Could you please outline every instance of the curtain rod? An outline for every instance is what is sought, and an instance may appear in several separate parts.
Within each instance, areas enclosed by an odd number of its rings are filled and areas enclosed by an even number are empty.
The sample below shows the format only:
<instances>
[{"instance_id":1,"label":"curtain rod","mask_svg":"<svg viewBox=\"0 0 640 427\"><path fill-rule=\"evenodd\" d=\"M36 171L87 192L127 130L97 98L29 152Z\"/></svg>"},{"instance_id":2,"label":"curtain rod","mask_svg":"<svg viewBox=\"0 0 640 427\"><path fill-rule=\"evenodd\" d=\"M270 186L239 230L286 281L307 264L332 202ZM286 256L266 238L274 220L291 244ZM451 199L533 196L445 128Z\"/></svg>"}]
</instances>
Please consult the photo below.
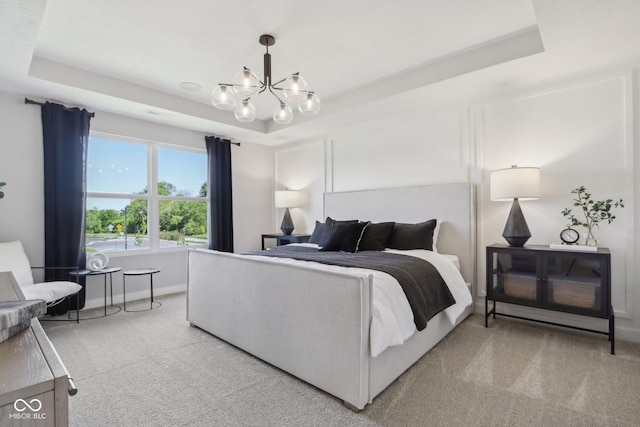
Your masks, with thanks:
<instances>
[{"instance_id":1,"label":"curtain rod","mask_svg":"<svg viewBox=\"0 0 640 427\"><path fill-rule=\"evenodd\" d=\"M213 136L213 135L211 136L206 136L206 138L210 138L210 137L218 139L218 143L219 142L229 141L230 144L238 146L242 146L240 142L234 142L229 138Z\"/></svg>"},{"instance_id":2,"label":"curtain rod","mask_svg":"<svg viewBox=\"0 0 640 427\"><path fill-rule=\"evenodd\" d=\"M27 98L25 98L25 104L41 105L39 106L46 105L43 103L31 100ZM91 118L95 117L95 113L91 112L89 114ZM65 107L64 110L66 111L70 111L74 108L69 108Z\"/></svg>"}]
</instances>

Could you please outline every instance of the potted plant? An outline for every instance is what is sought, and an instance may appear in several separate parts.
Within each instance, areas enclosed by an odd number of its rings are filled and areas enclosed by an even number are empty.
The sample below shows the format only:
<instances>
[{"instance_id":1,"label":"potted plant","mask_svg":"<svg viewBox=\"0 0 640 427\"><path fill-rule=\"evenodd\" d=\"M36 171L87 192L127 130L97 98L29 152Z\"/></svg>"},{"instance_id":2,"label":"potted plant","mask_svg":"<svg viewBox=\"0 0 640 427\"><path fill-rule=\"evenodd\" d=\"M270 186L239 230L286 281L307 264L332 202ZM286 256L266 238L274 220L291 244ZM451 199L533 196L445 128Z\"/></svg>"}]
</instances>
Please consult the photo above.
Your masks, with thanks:
<instances>
[{"instance_id":1,"label":"potted plant","mask_svg":"<svg viewBox=\"0 0 640 427\"><path fill-rule=\"evenodd\" d=\"M4 197L4 193L1 190L2 187L6 185L6 182L0 182L0 199Z\"/></svg>"},{"instance_id":2,"label":"potted plant","mask_svg":"<svg viewBox=\"0 0 640 427\"><path fill-rule=\"evenodd\" d=\"M597 246L597 241L593 233L594 226L599 228L599 223L606 220L609 225L616 217L610 212L614 208L624 208L622 199L615 201L611 199L596 201L592 199L591 195L583 185L571 191L571 193L576 195L573 206L581 208L584 219L577 219L570 208L565 208L561 213L571 221L571 226L584 226L587 230L584 239L584 245Z\"/></svg>"}]
</instances>

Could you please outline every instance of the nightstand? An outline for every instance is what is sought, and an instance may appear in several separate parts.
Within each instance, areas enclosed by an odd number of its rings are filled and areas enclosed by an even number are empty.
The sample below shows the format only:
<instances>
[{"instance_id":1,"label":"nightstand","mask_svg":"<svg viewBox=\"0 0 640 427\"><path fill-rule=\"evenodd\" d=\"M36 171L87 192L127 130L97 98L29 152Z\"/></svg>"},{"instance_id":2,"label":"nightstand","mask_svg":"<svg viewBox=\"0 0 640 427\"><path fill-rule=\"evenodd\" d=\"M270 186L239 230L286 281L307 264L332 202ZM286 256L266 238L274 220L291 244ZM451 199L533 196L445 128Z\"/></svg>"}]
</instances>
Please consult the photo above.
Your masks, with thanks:
<instances>
[{"instance_id":1,"label":"nightstand","mask_svg":"<svg viewBox=\"0 0 640 427\"><path fill-rule=\"evenodd\" d=\"M307 243L311 235L305 234L293 234L289 235L279 234L262 234L262 250L265 250L265 239L276 239L276 245L279 246L288 244L293 243Z\"/></svg>"},{"instance_id":2,"label":"nightstand","mask_svg":"<svg viewBox=\"0 0 640 427\"><path fill-rule=\"evenodd\" d=\"M551 249L547 246L531 245L516 247L495 244L486 247L486 277L487 291L485 299L485 327L487 327L489 317L499 315L517 318L604 334L608 336L611 348L611 354L614 354L614 315L611 303L611 265L609 249L599 248L593 252L588 252L568 249L560 250ZM604 319L608 321L608 332L587 329L551 322L516 316L497 311L496 302L520 305ZM489 311L489 301L494 303Z\"/></svg>"}]
</instances>

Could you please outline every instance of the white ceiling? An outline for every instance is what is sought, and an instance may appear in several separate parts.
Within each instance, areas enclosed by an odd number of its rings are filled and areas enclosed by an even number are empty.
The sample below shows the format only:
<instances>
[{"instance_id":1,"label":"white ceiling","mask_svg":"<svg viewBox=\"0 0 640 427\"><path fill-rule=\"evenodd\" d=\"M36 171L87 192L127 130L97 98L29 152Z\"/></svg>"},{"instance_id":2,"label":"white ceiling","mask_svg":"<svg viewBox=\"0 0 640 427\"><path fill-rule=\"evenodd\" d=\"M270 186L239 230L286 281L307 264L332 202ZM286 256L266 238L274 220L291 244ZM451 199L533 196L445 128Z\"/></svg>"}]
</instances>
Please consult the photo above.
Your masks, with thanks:
<instances>
[{"instance_id":1,"label":"white ceiling","mask_svg":"<svg viewBox=\"0 0 640 427\"><path fill-rule=\"evenodd\" d=\"M340 128L420 107L434 107L460 99L467 99L556 79L580 72L639 60L640 56L640 0L341 0L310 1L290 0L106 0L0 0L0 90L27 95L37 100L48 100L153 121L256 143L275 144L305 139ZM266 93L255 97L259 120L249 124L237 123L232 112L216 110L210 103L210 92L218 82L229 82L242 66L250 67L261 78L264 47L258 44L259 35L267 33L277 38L271 49L274 80L299 70L323 101L321 114L309 118L296 114L291 125L277 126L269 119L276 99ZM200 91L186 91L179 86L182 81L200 84Z\"/></svg>"}]
</instances>

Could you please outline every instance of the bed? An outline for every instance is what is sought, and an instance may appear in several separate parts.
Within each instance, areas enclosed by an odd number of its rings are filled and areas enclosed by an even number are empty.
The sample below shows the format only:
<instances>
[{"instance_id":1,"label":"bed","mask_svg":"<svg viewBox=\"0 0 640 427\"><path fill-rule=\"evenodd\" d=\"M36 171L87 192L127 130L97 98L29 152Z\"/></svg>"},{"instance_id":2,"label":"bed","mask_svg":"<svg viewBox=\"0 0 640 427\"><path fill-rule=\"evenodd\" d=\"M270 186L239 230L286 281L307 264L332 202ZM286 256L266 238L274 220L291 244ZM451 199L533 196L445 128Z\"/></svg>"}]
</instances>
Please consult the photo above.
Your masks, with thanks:
<instances>
[{"instance_id":1,"label":"bed","mask_svg":"<svg viewBox=\"0 0 640 427\"><path fill-rule=\"evenodd\" d=\"M472 312L472 303L461 308L453 324L443 311L431 318L423 331L417 331L401 345L390 346L374 357L372 353L370 339L373 297L373 275L366 272L318 268L311 266L274 261L266 258L196 249L188 251L188 272L187 319L190 323L339 398L351 409L361 410L399 376L448 334ZM407 223L417 223L436 217L440 223L436 245L438 253L454 255L459 263L459 271L469 287L475 274L475 207L473 185L464 183L349 192L326 193L324 197L324 214L333 218L358 218L376 222L393 221Z\"/></svg>"}]
</instances>

